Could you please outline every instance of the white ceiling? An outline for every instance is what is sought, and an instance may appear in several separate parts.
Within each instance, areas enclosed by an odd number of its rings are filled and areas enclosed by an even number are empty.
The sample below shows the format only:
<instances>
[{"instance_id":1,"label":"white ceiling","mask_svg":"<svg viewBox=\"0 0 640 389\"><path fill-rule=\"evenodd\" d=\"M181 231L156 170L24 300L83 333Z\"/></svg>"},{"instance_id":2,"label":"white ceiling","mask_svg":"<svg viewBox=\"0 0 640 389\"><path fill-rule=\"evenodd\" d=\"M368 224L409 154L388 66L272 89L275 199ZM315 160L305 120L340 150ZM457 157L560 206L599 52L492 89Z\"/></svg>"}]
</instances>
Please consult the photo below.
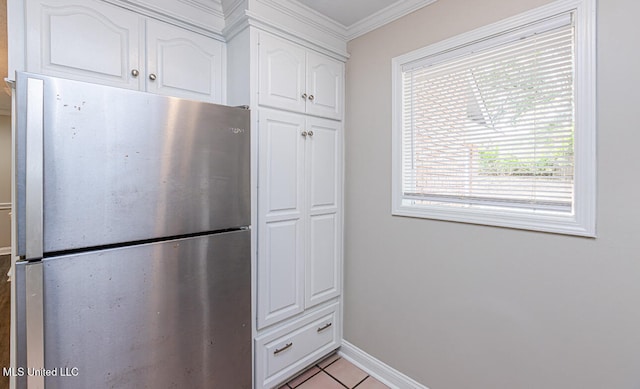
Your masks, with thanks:
<instances>
[{"instance_id":1,"label":"white ceiling","mask_svg":"<svg viewBox=\"0 0 640 389\"><path fill-rule=\"evenodd\" d=\"M360 21L396 3L403 2L396 0L298 0L299 2L320 13L325 15L346 27L351 26Z\"/></svg>"}]
</instances>

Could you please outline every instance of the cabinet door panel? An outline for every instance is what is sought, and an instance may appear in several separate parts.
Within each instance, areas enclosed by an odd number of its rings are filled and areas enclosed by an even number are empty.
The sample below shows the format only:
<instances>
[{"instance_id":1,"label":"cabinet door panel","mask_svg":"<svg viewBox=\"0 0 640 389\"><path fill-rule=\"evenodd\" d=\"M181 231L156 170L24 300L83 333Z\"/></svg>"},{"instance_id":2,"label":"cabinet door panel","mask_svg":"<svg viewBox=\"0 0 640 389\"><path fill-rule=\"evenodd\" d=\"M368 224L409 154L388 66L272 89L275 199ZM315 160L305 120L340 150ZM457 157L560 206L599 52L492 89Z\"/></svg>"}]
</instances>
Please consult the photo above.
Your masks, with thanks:
<instances>
[{"instance_id":1,"label":"cabinet door panel","mask_svg":"<svg viewBox=\"0 0 640 389\"><path fill-rule=\"evenodd\" d=\"M308 118L306 128L314 134L307 139L307 184L309 208L311 212L320 212L335 211L338 206L338 200L341 172L340 161L342 157L339 139L341 124L333 121L315 118Z\"/></svg>"},{"instance_id":2,"label":"cabinet door panel","mask_svg":"<svg viewBox=\"0 0 640 389\"><path fill-rule=\"evenodd\" d=\"M259 103L263 105L295 111L304 112L306 100L302 98L305 86L305 52L302 48L267 34L261 33L259 44Z\"/></svg>"},{"instance_id":3,"label":"cabinet door panel","mask_svg":"<svg viewBox=\"0 0 640 389\"><path fill-rule=\"evenodd\" d=\"M306 89L308 94L313 97L308 100L306 108L307 113L320 116L337 119L342 119L342 105L344 69L342 63L319 54L309 51L307 54L307 85Z\"/></svg>"},{"instance_id":4,"label":"cabinet door panel","mask_svg":"<svg viewBox=\"0 0 640 389\"><path fill-rule=\"evenodd\" d=\"M133 13L95 1L76 2L70 1L48 0L41 2L27 2L26 14L27 24L38 27L27 29L27 61L26 66L28 71L67 78L132 89L139 89L139 78L131 76L131 70L139 68L139 17Z\"/></svg>"},{"instance_id":5,"label":"cabinet door panel","mask_svg":"<svg viewBox=\"0 0 640 389\"><path fill-rule=\"evenodd\" d=\"M304 171L304 154L305 138L301 135L304 125L304 118L298 115L268 110L261 110L259 116L260 124L259 128L260 178L260 213L266 217L281 217L290 218L293 213L299 217L302 211Z\"/></svg>"},{"instance_id":6,"label":"cabinet door panel","mask_svg":"<svg viewBox=\"0 0 640 389\"><path fill-rule=\"evenodd\" d=\"M308 222L307 233L307 245L305 271L305 306L309 307L340 295L341 243L341 222L339 210L340 203L341 173L341 162L342 154L340 135L341 123L331 120L316 118L307 118L307 131L314 133L306 139L306 156L307 218Z\"/></svg>"},{"instance_id":7,"label":"cabinet door panel","mask_svg":"<svg viewBox=\"0 0 640 389\"><path fill-rule=\"evenodd\" d=\"M222 43L211 38L160 22L147 20L147 73L145 77L147 85L147 91L159 94L212 102L217 103L222 103L223 90L222 79L222 55L223 47ZM156 76L154 81L148 77L152 74Z\"/></svg>"},{"instance_id":8,"label":"cabinet door panel","mask_svg":"<svg viewBox=\"0 0 640 389\"><path fill-rule=\"evenodd\" d=\"M295 114L262 109L259 113L259 127L258 131L259 155L258 232L258 328L278 322L302 311L304 304L304 222L303 216L304 204L304 152L305 138L301 136L304 125L304 117Z\"/></svg>"},{"instance_id":9,"label":"cabinet door panel","mask_svg":"<svg viewBox=\"0 0 640 389\"><path fill-rule=\"evenodd\" d=\"M305 266L306 278L305 286L306 290L305 306L309 307L340 295L340 272L341 264L339 246L340 238L338 235L340 230L338 218L336 213L318 215L310 216L309 221L308 234L309 238L308 242L309 248Z\"/></svg>"},{"instance_id":10,"label":"cabinet door panel","mask_svg":"<svg viewBox=\"0 0 640 389\"><path fill-rule=\"evenodd\" d=\"M296 219L261 224L259 234L258 283L258 329L287 318L303 311L303 295L304 265L301 259L303 254L302 239L302 220Z\"/></svg>"}]
</instances>

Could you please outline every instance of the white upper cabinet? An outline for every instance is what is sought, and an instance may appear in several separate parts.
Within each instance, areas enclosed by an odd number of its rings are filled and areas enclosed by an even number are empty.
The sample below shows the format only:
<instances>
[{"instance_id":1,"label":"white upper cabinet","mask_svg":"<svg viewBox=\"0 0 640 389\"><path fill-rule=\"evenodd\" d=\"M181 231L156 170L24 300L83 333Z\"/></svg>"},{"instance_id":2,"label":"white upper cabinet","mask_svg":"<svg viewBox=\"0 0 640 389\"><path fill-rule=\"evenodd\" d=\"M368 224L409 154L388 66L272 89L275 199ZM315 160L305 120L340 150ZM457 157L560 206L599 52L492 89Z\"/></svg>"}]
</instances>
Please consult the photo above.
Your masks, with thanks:
<instances>
[{"instance_id":1,"label":"white upper cabinet","mask_svg":"<svg viewBox=\"0 0 640 389\"><path fill-rule=\"evenodd\" d=\"M267 106L335 119L342 120L342 105L344 70L343 63L269 34L261 32L259 39L259 104Z\"/></svg>"},{"instance_id":2,"label":"white upper cabinet","mask_svg":"<svg viewBox=\"0 0 640 389\"><path fill-rule=\"evenodd\" d=\"M139 16L117 7L110 6L101 2L87 1L76 2L70 1L47 0L42 2L34 1L26 1L27 35L26 67L27 71L132 89L140 89L140 81L130 75L131 70L140 68L139 60L140 46Z\"/></svg>"},{"instance_id":3,"label":"white upper cabinet","mask_svg":"<svg viewBox=\"0 0 640 389\"><path fill-rule=\"evenodd\" d=\"M146 26L147 36L147 91L158 94L202 100L220 102L222 98L223 83L222 78L222 44L205 36L163 23L148 19Z\"/></svg>"},{"instance_id":4,"label":"white upper cabinet","mask_svg":"<svg viewBox=\"0 0 640 389\"><path fill-rule=\"evenodd\" d=\"M223 44L217 40L134 13L125 9L94 0L42 0L26 2L27 33L26 71L113 86L145 91L166 95L219 103L223 102Z\"/></svg>"},{"instance_id":5,"label":"white upper cabinet","mask_svg":"<svg viewBox=\"0 0 640 389\"><path fill-rule=\"evenodd\" d=\"M259 104L299 112L305 112L306 99L302 97L305 93L306 66L305 49L296 45L274 37L265 33L261 33L259 45Z\"/></svg>"},{"instance_id":6,"label":"white upper cabinet","mask_svg":"<svg viewBox=\"0 0 640 389\"><path fill-rule=\"evenodd\" d=\"M343 63L333 60L327 57L308 50L306 58L307 60L307 69L306 88L307 98L306 111L308 114L337 119L342 119L342 99L343 91L344 67Z\"/></svg>"}]
</instances>

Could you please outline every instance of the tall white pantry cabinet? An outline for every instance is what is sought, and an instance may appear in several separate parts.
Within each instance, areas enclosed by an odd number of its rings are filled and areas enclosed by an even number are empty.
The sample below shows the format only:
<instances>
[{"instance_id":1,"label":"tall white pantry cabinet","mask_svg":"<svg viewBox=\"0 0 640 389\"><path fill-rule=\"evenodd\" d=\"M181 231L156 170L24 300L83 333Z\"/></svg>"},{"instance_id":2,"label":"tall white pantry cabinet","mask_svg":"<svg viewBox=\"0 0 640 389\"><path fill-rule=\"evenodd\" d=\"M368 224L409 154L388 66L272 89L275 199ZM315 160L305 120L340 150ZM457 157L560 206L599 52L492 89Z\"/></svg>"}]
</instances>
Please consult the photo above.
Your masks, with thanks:
<instances>
[{"instance_id":1,"label":"tall white pantry cabinet","mask_svg":"<svg viewBox=\"0 0 640 389\"><path fill-rule=\"evenodd\" d=\"M256 293L255 388L273 388L340 346L342 337L342 320L343 218L342 214L343 180L343 136L345 57L307 39L300 39L295 30L275 27L258 18L249 17L247 24L237 30L227 43L229 60L229 85L244 86L241 90L230 88L228 94L231 105L249 101L253 120L256 162L254 167L256 192L254 205L257 210L254 224L256 231Z\"/></svg>"},{"instance_id":2,"label":"tall white pantry cabinet","mask_svg":"<svg viewBox=\"0 0 640 389\"><path fill-rule=\"evenodd\" d=\"M9 17L27 23L10 23L10 72L20 70L173 96L231 105L249 105L252 117L252 208L253 280L254 388L274 388L339 347L342 339L343 195L343 131L346 42L316 20L317 16L286 0L19 0L10 2Z\"/></svg>"},{"instance_id":3,"label":"tall white pantry cabinet","mask_svg":"<svg viewBox=\"0 0 640 389\"><path fill-rule=\"evenodd\" d=\"M258 149L257 234L257 335L255 344L256 364L256 382L258 387L270 388L339 346L341 337L342 241L342 134L344 63L266 31L255 31L257 38L257 136Z\"/></svg>"}]
</instances>

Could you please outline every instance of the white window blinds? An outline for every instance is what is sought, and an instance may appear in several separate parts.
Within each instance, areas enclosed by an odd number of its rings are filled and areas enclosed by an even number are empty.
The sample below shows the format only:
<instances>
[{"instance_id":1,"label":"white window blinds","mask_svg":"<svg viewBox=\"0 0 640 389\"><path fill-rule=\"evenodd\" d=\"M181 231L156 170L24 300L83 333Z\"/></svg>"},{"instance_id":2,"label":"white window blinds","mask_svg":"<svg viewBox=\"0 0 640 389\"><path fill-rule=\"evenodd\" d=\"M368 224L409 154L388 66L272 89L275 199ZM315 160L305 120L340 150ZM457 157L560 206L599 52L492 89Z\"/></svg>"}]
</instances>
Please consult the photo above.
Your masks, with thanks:
<instances>
[{"instance_id":1,"label":"white window blinds","mask_svg":"<svg viewBox=\"0 0 640 389\"><path fill-rule=\"evenodd\" d=\"M519 32L515 31L405 65L402 69L402 201L406 204L442 204L471 207L482 206L501 207L573 213L574 173L574 28L569 14L563 18L528 26Z\"/></svg>"}]
</instances>

